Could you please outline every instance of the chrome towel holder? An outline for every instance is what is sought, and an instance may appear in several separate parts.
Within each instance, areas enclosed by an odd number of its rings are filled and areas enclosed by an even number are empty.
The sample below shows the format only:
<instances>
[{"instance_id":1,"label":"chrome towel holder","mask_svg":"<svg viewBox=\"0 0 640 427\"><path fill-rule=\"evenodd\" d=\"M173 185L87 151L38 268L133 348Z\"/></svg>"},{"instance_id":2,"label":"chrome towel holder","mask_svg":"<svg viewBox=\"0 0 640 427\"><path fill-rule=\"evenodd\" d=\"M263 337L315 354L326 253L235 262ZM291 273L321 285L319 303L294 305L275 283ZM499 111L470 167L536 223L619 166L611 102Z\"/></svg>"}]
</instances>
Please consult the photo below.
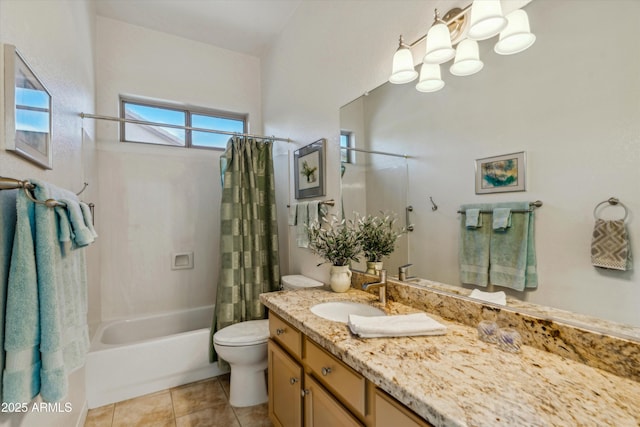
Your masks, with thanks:
<instances>
[{"instance_id":1,"label":"chrome towel holder","mask_svg":"<svg viewBox=\"0 0 640 427\"><path fill-rule=\"evenodd\" d=\"M622 220L625 222L628 216L628 210L626 206L619 199L615 197L610 197L610 198L597 204L594 209L593 214L594 218L596 219L600 219L597 215L597 211L599 207L607 203L612 206L620 205L624 210L625 214Z\"/></svg>"}]
</instances>

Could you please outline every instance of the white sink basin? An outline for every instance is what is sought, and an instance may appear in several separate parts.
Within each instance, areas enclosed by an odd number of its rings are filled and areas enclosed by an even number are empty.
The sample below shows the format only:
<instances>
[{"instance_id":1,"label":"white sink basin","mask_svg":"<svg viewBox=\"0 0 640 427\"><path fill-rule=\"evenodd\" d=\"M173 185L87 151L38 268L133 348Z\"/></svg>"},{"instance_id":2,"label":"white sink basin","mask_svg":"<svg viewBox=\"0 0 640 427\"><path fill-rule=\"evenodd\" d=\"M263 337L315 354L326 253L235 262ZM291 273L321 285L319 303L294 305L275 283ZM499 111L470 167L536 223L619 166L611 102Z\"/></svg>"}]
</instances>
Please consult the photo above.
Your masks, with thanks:
<instances>
[{"instance_id":1,"label":"white sink basin","mask_svg":"<svg viewBox=\"0 0 640 427\"><path fill-rule=\"evenodd\" d=\"M363 316L384 316L385 312L382 310L367 304L345 301L340 301L338 302L328 302L317 304L311 307L311 312L320 317L330 320L344 323L348 323L348 315L353 314Z\"/></svg>"}]
</instances>

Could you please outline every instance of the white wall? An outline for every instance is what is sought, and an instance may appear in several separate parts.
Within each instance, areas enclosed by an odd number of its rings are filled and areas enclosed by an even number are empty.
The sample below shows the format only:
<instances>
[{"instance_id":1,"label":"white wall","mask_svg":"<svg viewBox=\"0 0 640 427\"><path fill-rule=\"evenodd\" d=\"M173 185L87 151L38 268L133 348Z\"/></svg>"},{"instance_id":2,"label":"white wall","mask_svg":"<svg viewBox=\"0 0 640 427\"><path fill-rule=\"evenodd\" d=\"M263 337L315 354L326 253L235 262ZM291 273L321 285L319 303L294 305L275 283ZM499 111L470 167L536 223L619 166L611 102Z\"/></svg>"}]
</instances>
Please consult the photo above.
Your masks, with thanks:
<instances>
[{"instance_id":1,"label":"white wall","mask_svg":"<svg viewBox=\"0 0 640 427\"><path fill-rule=\"evenodd\" d=\"M634 273L601 272L590 265L589 250L595 204L612 196L618 196L631 210L629 226L633 243L640 242L640 233L633 215L640 209L637 193L640 153L640 99L639 95L640 64L636 30L640 3L632 1L535 1L526 6L538 42L528 51L511 57L500 57L491 52L491 41L480 42L485 68L480 74L469 78L456 78L443 71L447 86L436 94L420 94L410 85L385 88L395 101L387 107L393 118L374 120L374 126L392 139L395 129L404 128L403 136L371 148L406 152L417 156L410 164L410 203L416 208L414 220L422 238L411 237L414 269L423 277L454 284L459 283L457 273L458 217L455 213L460 204L469 202L541 199L545 204L537 213L536 234L540 288L526 295L527 300L640 326L640 281ZM399 33L413 41L426 30L434 3L406 1L400 9L397 2L332 2L330 7L321 1L302 4L263 64L265 132L290 135L301 143L326 136L333 147L329 150L328 167L336 177L328 179L330 196L339 197L338 158L339 107L386 80ZM476 197L473 185L474 159L523 150L528 153L528 192ZM291 252L291 269L326 281L327 271L315 267L317 259L301 248ZM432 196L441 208L433 214L428 197ZM604 38L593 28L608 28ZM566 24L566 16L573 16L571 26Z\"/></svg>"},{"instance_id":2,"label":"white wall","mask_svg":"<svg viewBox=\"0 0 640 427\"><path fill-rule=\"evenodd\" d=\"M118 126L109 122L100 122L97 126L101 189L100 202L102 256L101 265L102 319L106 319L213 304L218 273L219 222L218 215L220 198L219 157L221 151L189 149L118 142ZM262 129L261 110L260 63L258 58L232 52L208 45L100 17L97 21L97 41L96 50L97 112L104 115L118 116L118 98L120 94L170 101L178 101L188 105L249 114L250 130L259 133ZM194 270L171 270L171 252L194 251Z\"/></svg>"},{"instance_id":3,"label":"white wall","mask_svg":"<svg viewBox=\"0 0 640 427\"><path fill-rule=\"evenodd\" d=\"M1 0L0 5L0 42L16 45L51 93L53 102L52 140L53 152L53 170L46 171L4 150L4 141L0 141L0 175L19 179L36 178L46 180L62 187L79 191L86 180L90 185L82 196L85 201L97 201L97 173L93 140L94 128L93 123L85 123L86 134L83 141L81 118L77 114L82 111L93 111L95 87L93 55L93 46L95 34L93 6L85 1L37 1ZM72 413L46 414L29 413L0 416L0 426L72 426L83 421L83 407L85 403L84 368L71 375L69 394L65 402L71 402L73 409ZM97 285L99 246L95 244L87 248L90 320L93 316L99 317L99 295L93 285Z\"/></svg>"}]
</instances>

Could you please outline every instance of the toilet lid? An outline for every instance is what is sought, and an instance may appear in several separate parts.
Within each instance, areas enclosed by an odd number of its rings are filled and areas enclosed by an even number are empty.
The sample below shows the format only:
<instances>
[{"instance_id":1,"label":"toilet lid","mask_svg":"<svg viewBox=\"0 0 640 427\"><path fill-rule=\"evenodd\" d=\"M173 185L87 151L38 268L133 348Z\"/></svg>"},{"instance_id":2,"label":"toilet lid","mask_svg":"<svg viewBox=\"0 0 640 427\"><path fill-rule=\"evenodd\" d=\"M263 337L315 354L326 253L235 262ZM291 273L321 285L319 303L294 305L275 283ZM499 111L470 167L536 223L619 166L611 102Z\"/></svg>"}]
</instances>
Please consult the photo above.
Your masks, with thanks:
<instances>
[{"instance_id":1,"label":"toilet lid","mask_svg":"<svg viewBox=\"0 0 640 427\"><path fill-rule=\"evenodd\" d=\"M256 320L237 323L226 327L218 331L214 335L214 342L217 344L227 346L243 346L262 343L266 342L269 336L268 319L263 320Z\"/></svg>"}]
</instances>

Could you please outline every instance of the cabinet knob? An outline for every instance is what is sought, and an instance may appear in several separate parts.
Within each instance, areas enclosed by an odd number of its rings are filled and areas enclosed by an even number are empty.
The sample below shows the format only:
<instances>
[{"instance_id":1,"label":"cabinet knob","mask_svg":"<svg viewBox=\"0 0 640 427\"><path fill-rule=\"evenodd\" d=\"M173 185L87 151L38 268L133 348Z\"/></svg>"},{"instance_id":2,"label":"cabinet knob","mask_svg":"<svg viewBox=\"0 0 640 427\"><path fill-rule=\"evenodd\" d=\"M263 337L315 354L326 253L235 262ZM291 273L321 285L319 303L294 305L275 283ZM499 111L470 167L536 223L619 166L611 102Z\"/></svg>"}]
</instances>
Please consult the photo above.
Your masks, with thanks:
<instances>
[{"instance_id":1,"label":"cabinet knob","mask_svg":"<svg viewBox=\"0 0 640 427\"><path fill-rule=\"evenodd\" d=\"M306 397L309 393L310 395L310 390L308 389L304 389L302 390L301 391L301 395L302 397Z\"/></svg>"},{"instance_id":2,"label":"cabinet knob","mask_svg":"<svg viewBox=\"0 0 640 427\"><path fill-rule=\"evenodd\" d=\"M323 367L321 370L322 375L325 376L326 376L332 372L331 368L329 367Z\"/></svg>"},{"instance_id":3,"label":"cabinet knob","mask_svg":"<svg viewBox=\"0 0 640 427\"><path fill-rule=\"evenodd\" d=\"M276 331L276 335L280 336L281 335L286 331L282 328L277 328Z\"/></svg>"},{"instance_id":4,"label":"cabinet knob","mask_svg":"<svg viewBox=\"0 0 640 427\"><path fill-rule=\"evenodd\" d=\"M292 385L296 384L299 380L296 378L295 377L291 377L290 380L290 384Z\"/></svg>"}]
</instances>

